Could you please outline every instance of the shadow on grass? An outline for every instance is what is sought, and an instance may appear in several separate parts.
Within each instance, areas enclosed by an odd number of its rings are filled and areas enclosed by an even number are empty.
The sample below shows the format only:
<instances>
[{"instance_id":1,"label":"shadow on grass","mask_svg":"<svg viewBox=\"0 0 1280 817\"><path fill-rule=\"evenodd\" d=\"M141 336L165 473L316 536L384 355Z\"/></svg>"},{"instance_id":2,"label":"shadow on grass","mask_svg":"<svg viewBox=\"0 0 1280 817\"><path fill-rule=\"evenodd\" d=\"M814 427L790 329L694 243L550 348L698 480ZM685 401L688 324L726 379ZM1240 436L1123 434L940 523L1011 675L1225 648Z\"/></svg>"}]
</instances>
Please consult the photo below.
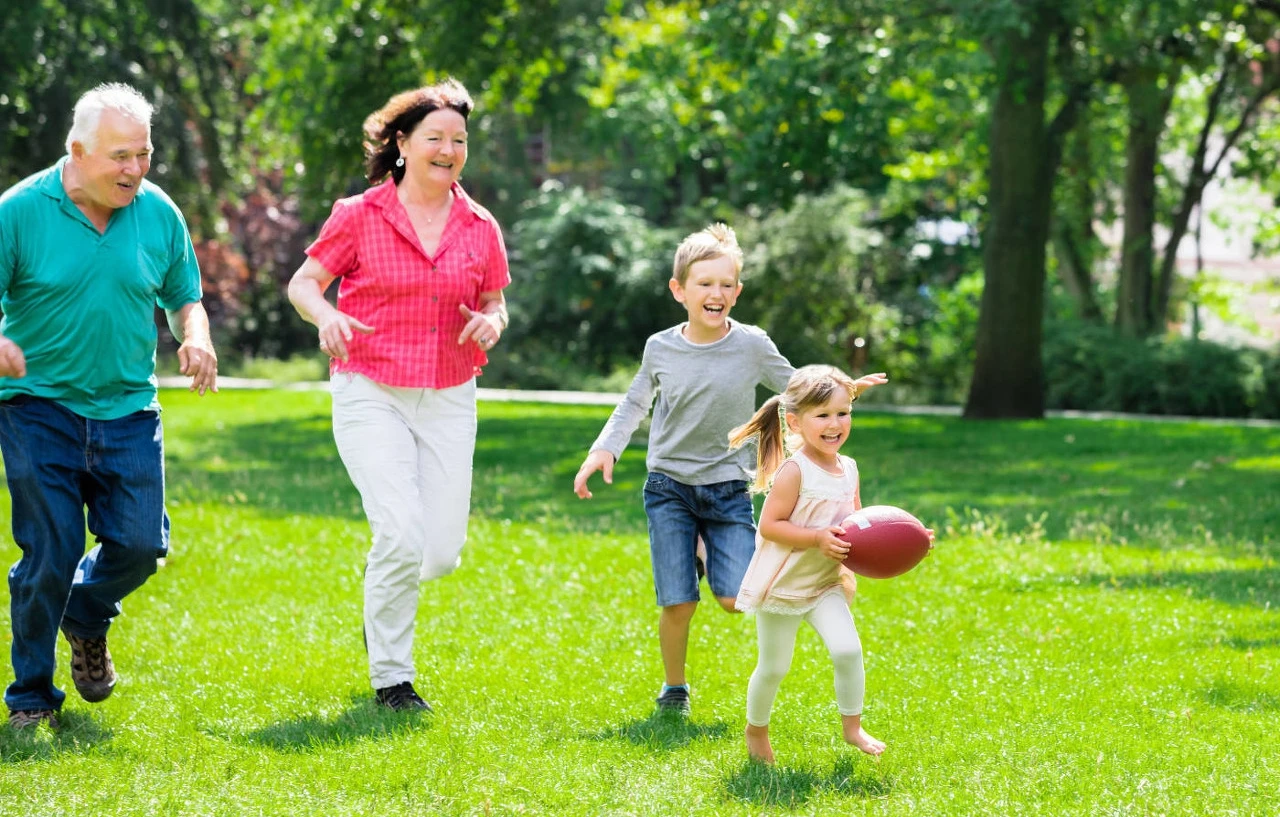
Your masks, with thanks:
<instances>
[{"instance_id":1,"label":"shadow on grass","mask_svg":"<svg viewBox=\"0 0 1280 817\"><path fill-rule=\"evenodd\" d=\"M831 792L851 797L867 799L887 797L893 788L892 780L880 775L877 768L848 757L838 759L830 774L811 769L799 769L767 765L747 760L738 772L726 779L724 786L727 797L767 807L795 808L804 804L816 794Z\"/></svg>"},{"instance_id":2,"label":"shadow on grass","mask_svg":"<svg viewBox=\"0 0 1280 817\"><path fill-rule=\"evenodd\" d=\"M721 721L702 725L689 718L673 713L656 711L647 718L630 722L617 727L587 736L590 740L625 740L639 746L667 752L679 749L697 740L717 740L729 735L729 726Z\"/></svg>"},{"instance_id":3,"label":"shadow on grass","mask_svg":"<svg viewBox=\"0 0 1280 817\"><path fill-rule=\"evenodd\" d=\"M0 728L0 762L9 763L52 760L64 754L76 754L92 751L96 754L103 754L105 745L111 740L112 732L103 726L90 714L78 712L65 712L59 715L60 728L52 731L46 725L33 730L16 731L6 726Z\"/></svg>"},{"instance_id":4,"label":"shadow on grass","mask_svg":"<svg viewBox=\"0 0 1280 817\"><path fill-rule=\"evenodd\" d=\"M948 508L1002 518L1014 532L1041 518L1046 537L1144 541L1169 531L1196 541L1209 530L1215 543L1246 541L1266 546L1264 532L1280 526L1280 436L1275 430L1195 423L1064 420L1037 422L976 423L947 417L911 417L873 413L857 417L857 432L849 447L864 469L863 500L909 504L920 518L945 522ZM335 450L327 399L274 393L230 395L219 404L184 405L175 416L169 455L170 494L178 501L244 504L268 513L325 515L362 519L360 501ZM644 532L641 489L645 473L643 439L619 461L611 487L594 474L592 501L577 500L571 488L575 472L609 413L605 407L480 403L472 506L475 514L520 522L556 521L575 529ZM974 463L981 465L981 479L974 480Z\"/></svg>"},{"instance_id":5,"label":"shadow on grass","mask_svg":"<svg viewBox=\"0 0 1280 817\"><path fill-rule=\"evenodd\" d=\"M431 715L427 713L413 713L393 712L376 705L371 698L355 699L353 705L340 715L330 719L308 716L287 720L258 729L238 737L244 741L283 753L304 753L339 746L366 739L398 736L410 732L431 728Z\"/></svg>"},{"instance_id":6,"label":"shadow on grass","mask_svg":"<svg viewBox=\"0 0 1280 817\"><path fill-rule=\"evenodd\" d=\"M1274 609L1280 606L1280 568L1256 568L1252 569L1191 571L1162 571L1138 574L1112 574L1094 573L1017 583L1014 589L1018 591L1075 587L1079 589L1104 589L1112 591L1137 590L1183 590L1187 595L1235 605Z\"/></svg>"},{"instance_id":7,"label":"shadow on grass","mask_svg":"<svg viewBox=\"0 0 1280 817\"><path fill-rule=\"evenodd\" d=\"M1280 696L1271 691L1259 687L1235 683L1226 683L1218 682L1209 687L1203 694L1205 701L1212 706L1238 712L1259 713L1280 711Z\"/></svg>"},{"instance_id":8,"label":"shadow on grass","mask_svg":"<svg viewBox=\"0 0 1280 817\"><path fill-rule=\"evenodd\" d=\"M595 499L583 502L572 493L573 476L602 424L600 417L575 415L568 406L563 416L530 408L531 416L491 416L488 407L481 408L474 462L472 508L475 515L521 522L535 522L553 519L587 530L645 529L641 490L646 473L643 450L630 451L614 472L614 485L605 485L598 474L591 478ZM328 412L283 419L227 424L216 434L188 435L168 453L167 489L172 501L242 505L271 515L316 514L349 519L364 519L360 499L337 453Z\"/></svg>"},{"instance_id":9,"label":"shadow on grass","mask_svg":"<svg viewBox=\"0 0 1280 817\"><path fill-rule=\"evenodd\" d=\"M1232 638L1224 639L1221 643L1226 646L1239 651L1249 651L1263 649L1271 649L1280 647L1280 637L1273 637L1271 638Z\"/></svg>"}]
</instances>

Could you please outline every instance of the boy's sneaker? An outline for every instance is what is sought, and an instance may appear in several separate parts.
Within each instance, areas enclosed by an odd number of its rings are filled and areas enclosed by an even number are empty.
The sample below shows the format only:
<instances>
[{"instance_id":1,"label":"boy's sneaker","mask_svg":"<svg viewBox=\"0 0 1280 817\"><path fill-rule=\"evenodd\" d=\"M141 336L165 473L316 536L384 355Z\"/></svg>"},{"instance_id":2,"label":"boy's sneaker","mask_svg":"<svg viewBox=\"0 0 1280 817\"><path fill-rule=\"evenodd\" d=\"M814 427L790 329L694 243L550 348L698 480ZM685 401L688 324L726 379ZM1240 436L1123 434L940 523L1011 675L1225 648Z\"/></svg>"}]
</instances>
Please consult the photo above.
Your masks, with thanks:
<instances>
[{"instance_id":1,"label":"boy's sneaker","mask_svg":"<svg viewBox=\"0 0 1280 817\"><path fill-rule=\"evenodd\" d=\"M393 686L375 690L375 698L378 704L392 710L401 712L412 711L431 712L431 707L417 693L410 682L403 682Z\"/></svg>"},{"instance_id":2,"label":"boy's sneaker","mask_svg":"<svg viewBox=\"0 0 1280 817\"><path fill-rule=\"evenodd\" d=\"M691 711L690 698L690 692L687 685L679 686L664 686L662 692L656 700L657 706L660 711L669 712L681 715L689 715Z\"/></svg>"},{"instance_id":3,"label":"boy's sneaker","mask_svg":"<svg viewBox=\"0 0 1280 817\"><path fill-rule=\"evenodd\" d=\"M111 695L117 678L105 636L94 638L81 638L63 630L71 648L71 675L76 690L85 701L92 703L101 702Z\"/></svg>"},{"instance_id":4,"label":"boy's sneaker","mask_svg":"<svg viewBox=\"0 0 1280 817\"><path fill-rule=\"evenodd\" d=\"M15 730L22 730L35 729L42 723L47 723L51 729L58 729L57 711L48 709L39 710L14 710L9 713L8 721L11 728Z\"/></svg>"}]
</instances>

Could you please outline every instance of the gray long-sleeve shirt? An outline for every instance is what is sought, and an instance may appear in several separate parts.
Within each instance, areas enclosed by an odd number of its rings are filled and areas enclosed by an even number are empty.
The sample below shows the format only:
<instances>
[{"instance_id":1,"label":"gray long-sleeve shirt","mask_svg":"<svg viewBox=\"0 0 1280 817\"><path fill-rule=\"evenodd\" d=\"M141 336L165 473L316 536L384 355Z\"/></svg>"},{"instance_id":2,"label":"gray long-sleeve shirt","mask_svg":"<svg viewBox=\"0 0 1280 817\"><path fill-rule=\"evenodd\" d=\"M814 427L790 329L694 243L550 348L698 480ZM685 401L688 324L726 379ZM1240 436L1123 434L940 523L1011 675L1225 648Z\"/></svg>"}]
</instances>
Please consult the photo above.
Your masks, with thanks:
<instances>
[{"instance_id":1,"label":"gray long-sleeve shirt","mask_svg":"<svg viewBox=\"0 0 1280 817\"><path fill-rule=\"evenodd\" d=\"M734 451L728 447L728 432L749 420L755 411L757 384L781 393L794 369L763 330L731 320L726 336L710 344L694 344L681 335L682 324L655 334L647 340L639 371L621 402L617 406L590 450L605 449L618 460L633 434L653 406L646 464L649 470L659 472L688 485L703 485L746 478L755 467L755 449L750 446Z\"/></svg>"}]
</instances>

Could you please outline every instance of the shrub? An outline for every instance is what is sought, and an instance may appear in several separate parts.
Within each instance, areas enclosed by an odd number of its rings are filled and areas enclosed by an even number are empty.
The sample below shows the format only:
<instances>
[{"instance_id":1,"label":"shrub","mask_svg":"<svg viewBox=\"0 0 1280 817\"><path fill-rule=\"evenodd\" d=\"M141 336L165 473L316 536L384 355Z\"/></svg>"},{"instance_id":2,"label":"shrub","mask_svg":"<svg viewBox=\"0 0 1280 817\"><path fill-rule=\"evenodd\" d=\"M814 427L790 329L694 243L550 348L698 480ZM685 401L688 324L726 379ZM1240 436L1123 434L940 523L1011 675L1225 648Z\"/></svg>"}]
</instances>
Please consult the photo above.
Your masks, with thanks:
<instances>
[{"instance_id":1,"label":"shrub","mask_svg":"<svg viewBox=\"0 0 1280 817\"><path fill-rule=\"evenodd\" d=\"M789 210L772 212L757 221L744 220L739 233L747 254L744 296L735 313L767 330L782 352L795 364L823 362L839 366L856 375L870 371L888 371L893 387L873 393L879 396L891 391L929 402L958 402L969 379L981 279L970 274L978 262L972 247L925 238L926 229L889 225L879 220L879 202L860 190L838 186L823 195L799 196Z\"/></svg>"},{"instance_id":2,"label":"shrub","mask_svg":"<svg viewBox=\"0 0 1280 817\"><path fill-rule=\"evenodd\" d=\"M1260 355L1259 376L1255 393L1253 412L1255 416L1272 419L1280 419L1280 353L1273 353L1269 355Z\"/></svg>"},{"instance_id":3,"label":"shrub","mask_svg":"<svg viewBox=\"0 0 1280 817\"><path fill-rule=\"evenodd\" d=\"M514 282L507 292L511 321L507 334L485 371L485 385L546 389L582 388L639 359L647 336L680 320L683 312L671 297L667 286L675 243L672 233L652 227L635 208L624 206L606 194L590 193L549 181L525 207L523 216L514 223L507 240Z\"/></svg>"},{"instance_id":4,"label":"shrub","mask_svg":"<svg viewBox=\"0 0 1280 817\"><path fill-rule=\"evenodd\" d=\"M1046 404L1049 408L1110 411L1168 415L1234 417L1277 415L1275 402L1280 401L1280 357L1268 356L1262 367L1271 377L1251 378L1253 352L1198 340L1124 337L1105 325L1059 322L1046 327L1044 361L1047 386Z\"/></svg>"}]
</instances>

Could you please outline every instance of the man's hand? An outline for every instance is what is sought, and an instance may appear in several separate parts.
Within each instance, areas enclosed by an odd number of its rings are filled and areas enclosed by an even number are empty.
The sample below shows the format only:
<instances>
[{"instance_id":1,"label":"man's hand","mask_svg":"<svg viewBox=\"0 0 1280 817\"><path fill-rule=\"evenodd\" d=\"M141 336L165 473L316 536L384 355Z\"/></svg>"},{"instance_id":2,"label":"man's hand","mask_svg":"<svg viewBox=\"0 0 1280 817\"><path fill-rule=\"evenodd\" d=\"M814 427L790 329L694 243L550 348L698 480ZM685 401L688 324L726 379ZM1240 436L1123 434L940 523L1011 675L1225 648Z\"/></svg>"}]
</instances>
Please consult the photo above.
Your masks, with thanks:
<instances>
[{"instance_id":1,"label":"man's hand","mask_svg":"<svg viewBox=\"0 0 1280 817\"><path fill-rule=\"evenodd\" d=\"M217 357L210 341L206 339L189 340L181 345L178 350L179 369L182 374L192 377L191 390L203 396L206 391L217 392Z\"/></svg>"},{"instance_id":2,"label":"man's hand","mask_svg":"<svg viewBox=\"0 0 1280 817\"><path fill-rule=\"evenodd\" d=\"M9 339L0 334L0 376L17 378L26 377L26 370L25 357L21 349Z\"/></svg>"}]
</instances>

